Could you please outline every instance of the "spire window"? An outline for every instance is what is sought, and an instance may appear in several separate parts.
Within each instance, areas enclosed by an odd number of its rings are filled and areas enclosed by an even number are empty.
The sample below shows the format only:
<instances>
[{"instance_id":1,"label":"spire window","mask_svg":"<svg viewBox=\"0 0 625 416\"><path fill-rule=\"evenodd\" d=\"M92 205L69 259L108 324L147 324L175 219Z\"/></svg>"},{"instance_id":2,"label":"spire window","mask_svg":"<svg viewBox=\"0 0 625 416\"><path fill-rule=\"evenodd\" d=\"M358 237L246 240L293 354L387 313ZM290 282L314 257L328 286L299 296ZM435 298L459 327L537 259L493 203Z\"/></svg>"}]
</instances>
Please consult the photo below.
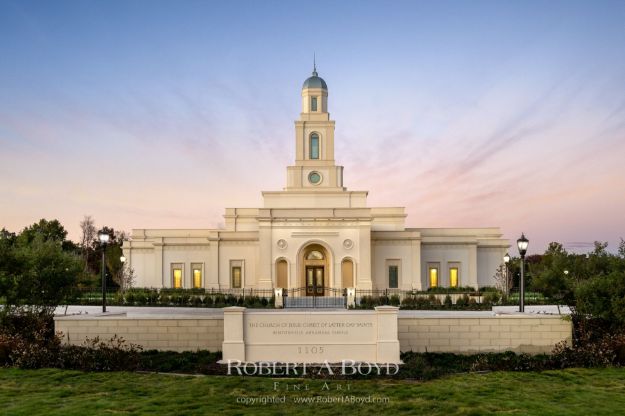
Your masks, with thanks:
<instances>
[{"instance_id":1,"label":"spire window","mask_svg":"<svg viewBox=\"0 0 625 416\"><path fill-rule=\"evenodd\" d=\"M319 135L316 133L312 133L310 136L310 159L319 159Z\"/></svg>"},{"instance_id":2,"label":"spire window","mask_svg":"<svg viewBox=\"0 0 625 416\"><path fill-rule=\"evenodd\" d=\"M318 97L314 96L312 97L311 98L311 111L313 112L317 112L317 98Z\"/></svg>"}]
</instances>

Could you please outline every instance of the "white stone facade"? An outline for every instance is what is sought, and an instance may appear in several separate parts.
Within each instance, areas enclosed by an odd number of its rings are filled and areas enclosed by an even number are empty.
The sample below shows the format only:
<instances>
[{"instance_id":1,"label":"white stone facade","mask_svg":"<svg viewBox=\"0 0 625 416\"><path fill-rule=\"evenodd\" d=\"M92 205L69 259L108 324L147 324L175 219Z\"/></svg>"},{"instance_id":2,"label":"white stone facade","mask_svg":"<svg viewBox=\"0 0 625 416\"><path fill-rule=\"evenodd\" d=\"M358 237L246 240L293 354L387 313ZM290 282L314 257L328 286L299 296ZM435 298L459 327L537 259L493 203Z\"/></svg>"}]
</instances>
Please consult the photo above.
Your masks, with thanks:
<instances>
[{"instance_id":1,"label":"white stone facade","mask_svg":"<svg viewBox=\"0 0 625 416\"><path fill-rule=\"evenodd\" d=\"M124 253L136 276L135 287L198 287L210 289L250 288L267 289L279 287L306 288L307 293L325 294L325 288L335 288L424 290L433 285L482 287L494 285L493 277L509 245L498 228L406 228L404 207L375 208L366 206L367 191L348 191L343 185L343 167L334 163L334 121L329 119L327 86L315 72L305 83L302 92L302 114L296 122L295 165L287 167L287 187L281 191L262 192L264 203L262 208L227 208L224 229L133 229L130 240L124 243Z\"/></svg>"}]
</instances>

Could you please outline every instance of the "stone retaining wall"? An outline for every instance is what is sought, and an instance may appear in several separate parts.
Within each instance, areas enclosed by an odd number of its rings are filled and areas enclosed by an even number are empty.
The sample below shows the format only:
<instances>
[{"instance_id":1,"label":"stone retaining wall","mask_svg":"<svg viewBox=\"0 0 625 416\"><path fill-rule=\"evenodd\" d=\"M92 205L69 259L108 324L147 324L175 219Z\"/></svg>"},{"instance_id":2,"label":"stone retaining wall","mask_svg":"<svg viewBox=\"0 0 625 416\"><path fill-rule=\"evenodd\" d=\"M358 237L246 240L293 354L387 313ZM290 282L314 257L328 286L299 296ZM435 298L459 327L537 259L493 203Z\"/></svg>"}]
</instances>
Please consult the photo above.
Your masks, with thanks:
<instances>
[{"instance_id":1,"label":"stone retaining wall","mask_svg":"<svg viewBox=\"0 0 625 416\"><path fill-rule=\"evenodd\" d=\"M402 351L429 352L444 352L467 353L513 351L519 353L550 353L556 343L566 340L570 343L572 338L572 325L570 320L564 320L560 316L512 315L498 315L498 316L474 318L400 318L398 322L399 340Z\"/></svg>"},{"instance_id":2,"label":"stone retaining wall","mask_svg":"<svg viewBox=\"0 0 625 416\"><path fill-rule=\"evenodd\" d=\"M57 332L62 332L64 341L74 345L81 345L86 338L93 338L97 336L102 340L109 340L116 334L131 343L140 345L146 350L192 351L199 350L221 351L223 339L223 317L219 316L211 317L160 317L156 319L152 317L128 317L121 314L103 317L99 316L88 316L81 315L55 318L55 328Z\"/></svg>"},{"instance_id":3,"label":"stone retaining wall","mask_svg":"<svg viewBox=\"0 0 625 416\"><path fill-rule=\"evenodd\" d=\"M558 316L534 315L497 315L486 317L398 317L398 335L401 351L467 353L513 351L533 354L550 352L555 344L564 340L571 341L572 333L572 323ZM221 351L224 338L223 319L222 315L202 316L194 315L152 316L127 316L123 313L107 316L83 315L56 317L55 322L56 331L62 332L64 341L76 345L81 345L85 339L99 336L101 340L108 340L116 334L131 343L140 345L147 350L151 349L177 351L192 351L199 350Z\"/></svg>"}]
</instances>

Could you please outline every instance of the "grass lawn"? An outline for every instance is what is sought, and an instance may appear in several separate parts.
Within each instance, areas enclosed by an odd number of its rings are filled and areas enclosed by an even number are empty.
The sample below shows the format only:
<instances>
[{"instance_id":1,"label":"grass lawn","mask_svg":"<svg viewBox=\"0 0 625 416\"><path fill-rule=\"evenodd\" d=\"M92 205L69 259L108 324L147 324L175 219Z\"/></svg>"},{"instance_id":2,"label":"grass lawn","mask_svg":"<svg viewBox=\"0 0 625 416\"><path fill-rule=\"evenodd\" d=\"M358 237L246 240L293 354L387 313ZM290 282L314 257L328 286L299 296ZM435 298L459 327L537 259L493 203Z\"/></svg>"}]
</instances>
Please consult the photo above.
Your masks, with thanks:
<instances>
[{"instance_id":1,"label":"grass lawn","mask_svg":"<svg viewBox=\"0 0 625 416\"><path fill-rule=\"evenodd\" d=\"M324 381L307 379L278 379L229 376L185 376L127 373L87 373L51 369L33 370L0 369L0 415L79 415L108 414L229 415L233 414L278 415L366 415L393 414L462 415L502 414L527 415L617 415L625 413L625 369L577 369L536 373L498 372L494 373L457 375L426 382L417 382L385 379L371 380L327 380L329 391L324 389ZM328 400L338 400L343 396L370 399L379 403L322 403ZM284 398L285 403L267 404L243 404L243 400L258 399L265 397ZM308 385L309 390L290 391L295 384ZM314 403L297 403L298 400L314 400ZM278 383L278 391L274 390L274 382Z\"/></svg>"}]
</instances>

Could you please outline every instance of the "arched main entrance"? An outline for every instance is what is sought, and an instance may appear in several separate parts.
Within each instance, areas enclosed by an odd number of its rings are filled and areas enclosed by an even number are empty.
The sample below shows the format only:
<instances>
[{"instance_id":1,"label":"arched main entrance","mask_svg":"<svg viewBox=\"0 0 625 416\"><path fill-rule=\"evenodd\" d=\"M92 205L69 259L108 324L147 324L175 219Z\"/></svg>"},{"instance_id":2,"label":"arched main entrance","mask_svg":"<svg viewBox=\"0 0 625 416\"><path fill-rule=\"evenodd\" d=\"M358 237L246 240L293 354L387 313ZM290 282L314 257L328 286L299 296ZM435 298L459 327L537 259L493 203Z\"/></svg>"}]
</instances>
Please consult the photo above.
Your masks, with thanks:
<instances>
[{"instance_id":1,"label":"arched main entrance","mask_svg":"<svg viewBox=\"0 0 625 416\"><path fill-rule=\"evenodd\" d=\"M327 250L319 244L311 244L302 251L302 269L301 269L303 284L307 296L324 296L325 287L329 286L329 256Z\"/></svg>"}]
</instances>

